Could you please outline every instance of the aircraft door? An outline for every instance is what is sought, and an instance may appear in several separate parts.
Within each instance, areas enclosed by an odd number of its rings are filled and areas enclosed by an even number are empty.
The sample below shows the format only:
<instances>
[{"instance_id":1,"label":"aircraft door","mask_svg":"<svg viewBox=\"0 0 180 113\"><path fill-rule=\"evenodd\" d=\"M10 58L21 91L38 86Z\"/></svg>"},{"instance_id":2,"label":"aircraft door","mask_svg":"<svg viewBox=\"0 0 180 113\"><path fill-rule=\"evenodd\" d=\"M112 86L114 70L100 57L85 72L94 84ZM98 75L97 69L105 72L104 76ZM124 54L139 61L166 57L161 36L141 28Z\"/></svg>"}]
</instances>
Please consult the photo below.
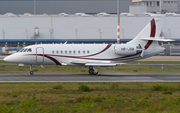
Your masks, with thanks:
<instances>
[{"instance_id":1,"label":"aircraft door","mask_svg":"<svg viewBox=\"0 0 180 113\"><path fill-rule=\"evenodd\" d=\"M44 61L44 48L40 47L39 47L37 48L36 49L36 63L43 63Z\"/></svg>"}]
</instances>

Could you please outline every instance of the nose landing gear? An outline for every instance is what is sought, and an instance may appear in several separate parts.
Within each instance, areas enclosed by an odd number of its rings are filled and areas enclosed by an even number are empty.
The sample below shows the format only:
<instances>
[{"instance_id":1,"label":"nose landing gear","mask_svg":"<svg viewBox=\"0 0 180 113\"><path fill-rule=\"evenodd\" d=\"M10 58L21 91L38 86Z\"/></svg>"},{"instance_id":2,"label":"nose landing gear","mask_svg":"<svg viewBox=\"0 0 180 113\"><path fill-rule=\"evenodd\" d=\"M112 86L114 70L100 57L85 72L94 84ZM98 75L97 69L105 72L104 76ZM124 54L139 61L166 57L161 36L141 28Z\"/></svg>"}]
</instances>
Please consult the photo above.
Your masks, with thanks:
<instances>
[{"instance_id":1,"label":"nose landing gear","mask_svg":"<svg viewBox=\"0 0 180 113\"><path fill-rule=\"evenodd\" d=\"M93 75L97 75L98 74L98 70L97 66L89 66L89 74Z\"/></svg>"},{"instance_id":2,"label":"nose landing gear","mask_svg":"<svg viewBox=\"0 0 180 113\"><path fill-rule=\"evenodd\" d=\"M31 63L30 68L30 74L33 75L33 67Z\"/></svg>"}]
</instances>

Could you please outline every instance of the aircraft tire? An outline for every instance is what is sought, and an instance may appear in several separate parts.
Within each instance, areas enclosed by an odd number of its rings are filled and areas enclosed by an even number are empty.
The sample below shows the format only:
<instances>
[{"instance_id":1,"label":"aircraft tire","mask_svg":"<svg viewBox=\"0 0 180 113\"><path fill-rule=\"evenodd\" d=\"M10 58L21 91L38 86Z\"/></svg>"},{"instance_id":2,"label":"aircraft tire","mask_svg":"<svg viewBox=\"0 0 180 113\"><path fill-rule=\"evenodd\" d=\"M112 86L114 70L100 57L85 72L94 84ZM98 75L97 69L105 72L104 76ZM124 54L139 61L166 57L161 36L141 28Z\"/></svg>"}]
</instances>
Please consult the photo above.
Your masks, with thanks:
<instances>
[{"instance_id":1,"label":"aircraft tire","mask_svg":"<svg viewBox=\"0 0 180 113\"><path fill-rule=\"evenodd\" d=\"M89 69L89 74L93 75L94 74L94 70L93 69Z\"/></svg>"},{"instance_id":2,"label":"aircraft tire","mask_svg":"<svg viewBox=\"0 0 180 113\"><path fill-rule=\"evenodd\" d=\"M30 74L33 75L33 71L30 71Z\"/></svg>"}]
</instances>

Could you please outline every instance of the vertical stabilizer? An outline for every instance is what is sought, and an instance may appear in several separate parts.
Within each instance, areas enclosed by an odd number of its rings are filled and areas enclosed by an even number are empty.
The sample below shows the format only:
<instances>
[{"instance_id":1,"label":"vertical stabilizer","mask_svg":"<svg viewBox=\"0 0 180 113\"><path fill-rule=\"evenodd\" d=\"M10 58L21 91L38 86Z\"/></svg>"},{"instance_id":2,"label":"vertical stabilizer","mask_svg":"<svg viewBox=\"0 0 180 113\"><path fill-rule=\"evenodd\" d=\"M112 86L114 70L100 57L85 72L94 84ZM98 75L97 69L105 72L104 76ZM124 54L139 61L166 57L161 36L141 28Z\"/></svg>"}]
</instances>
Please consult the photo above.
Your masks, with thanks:
<instances>
[{"instance_id":1,"label":"vertical stabilizer","mask_svg":"<svg viewBox=\"0 0 180 113\"><path fill-rule=\"evenodd\" d=\"M162 28L165 15L159 14L155 14L151 15L153 18L144 28L134 39L127 43L128 44L136 45L141 44L143 44L144 46L145 42L145 41L141 40L141 38L158 38L160 36ZM149 44L153 42L153 41L147 43L149 43ZM145 48L146 50L146 47Z\"/></svg>"}]
</instances>

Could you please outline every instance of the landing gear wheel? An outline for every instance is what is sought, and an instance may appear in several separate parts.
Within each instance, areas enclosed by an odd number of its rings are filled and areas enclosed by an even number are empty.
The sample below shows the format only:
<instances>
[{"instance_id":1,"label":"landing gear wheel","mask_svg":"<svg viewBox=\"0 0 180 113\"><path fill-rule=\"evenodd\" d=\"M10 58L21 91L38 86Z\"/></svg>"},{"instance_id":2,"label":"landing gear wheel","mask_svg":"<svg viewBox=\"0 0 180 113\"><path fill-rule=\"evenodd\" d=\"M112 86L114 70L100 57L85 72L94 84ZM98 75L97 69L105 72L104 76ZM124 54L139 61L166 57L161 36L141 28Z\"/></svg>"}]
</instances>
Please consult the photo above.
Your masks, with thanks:
<instances>
[{"instance_id":1,"label":"landing gear wheel","mask_svg":"<svg viewBox=\"0 0 180 113\"><path fill-rule=\"evenodd\" d=\"M33 67L31 63L30 68L30 75L33 75Z\"/></svg>"},{"instance_id":2,"label":"landing gear wheel","mask_svg":"<svg viewBox=\"0 0 180 113\"><path fill-rule=\"evenodd\" d=\"M98 74L98 70L97 66L89 66L89 74L93 75L97 75Z\"/></svg>"},{"instance_id":3,"label":"landing gear wheel","mask_svg":"<svg viewBox=\"0 0 180 113\"><path fill-rule=\"evenodd\" d=\"M89 74L93 75L94 74L94 70L93 69L89 69Z\"/></svg>"},{"instance_id":4,"label":"landing gear wheel","mask_svg":"<svg viewBox=\"0 0 180 113\"><path fill-rule=\"evenodd\" d=\"M33 75L33 71L30 71L30 74Z\"/></svg>"}]
</instances>

